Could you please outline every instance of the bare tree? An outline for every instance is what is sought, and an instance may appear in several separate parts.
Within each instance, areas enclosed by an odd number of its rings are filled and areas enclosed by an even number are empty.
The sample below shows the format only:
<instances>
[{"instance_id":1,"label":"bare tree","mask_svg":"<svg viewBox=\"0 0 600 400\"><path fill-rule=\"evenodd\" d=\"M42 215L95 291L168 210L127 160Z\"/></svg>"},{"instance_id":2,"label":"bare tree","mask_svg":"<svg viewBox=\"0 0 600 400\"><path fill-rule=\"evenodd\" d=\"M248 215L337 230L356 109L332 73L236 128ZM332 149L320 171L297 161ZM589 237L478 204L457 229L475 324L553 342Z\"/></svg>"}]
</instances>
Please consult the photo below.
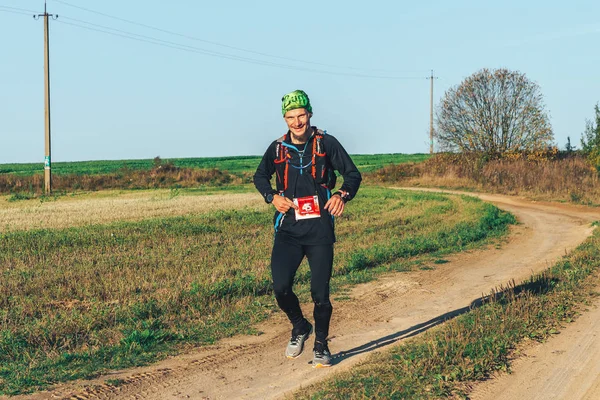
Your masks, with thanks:
<instances>
[{"instance_id":1,"label":"bare tree","mask_svg":"<svg viewBox=\"0 0 600 400\"><path fill-rule=\"evenodd\" d=\"M553 134L538 85L526 78L524 74L506 69L498 69L494 70L482 69L464 80L460 85L447 91L437 109L437 124L436 137L442 150L467 152L474 151L492 153L542 149L552 144Z\"/></svg>"}]
</instances>

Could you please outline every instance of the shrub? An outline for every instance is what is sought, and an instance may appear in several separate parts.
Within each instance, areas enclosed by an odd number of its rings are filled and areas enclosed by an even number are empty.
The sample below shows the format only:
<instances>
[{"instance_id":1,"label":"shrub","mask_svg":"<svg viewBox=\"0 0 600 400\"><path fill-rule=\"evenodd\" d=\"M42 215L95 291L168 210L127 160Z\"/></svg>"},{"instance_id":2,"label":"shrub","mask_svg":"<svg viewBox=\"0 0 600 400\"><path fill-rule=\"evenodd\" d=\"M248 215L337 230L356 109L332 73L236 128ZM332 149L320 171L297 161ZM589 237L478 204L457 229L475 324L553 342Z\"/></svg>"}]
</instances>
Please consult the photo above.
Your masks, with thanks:
<instances>
[{"instance_id":1,"label":"shrub","mask_svg":"<svg viewBox=\"0 0 600 400\"><path fill-rule=\"evenodd\" d=\"M123 168L116 172L99 175L84 175L78 174L52 175L52 184L53 190L64 191L73 191L82 190L91 191L107 189L139 189L183 187L196 187L200 185L220 186L241 181L241 179L226 172L215 169L181 168L170 162L164 163L155 161L153 168L149 170L135 170ZM21 176L8 174L0 176L0 193L21 193L17 196L24 196L24 192L41 195L43 187L43 175Z\"/></svg>"},{"instance_id":2,"label":"shrub","mask_svg":"<svg viewBox=\"0 0 600 400\"><path fill-rule=\"evenodd\" d=\"M460 188L469 188L507 194L531 194L580 203L596 203L600 197L600 179L595 167L583 156L576 152L560 152L554 147L542 151L530 152L517 152L500 154L478 153L439 153L423 163L390 165L367 175L367 179L385 183L395 183L407 185L420 184Z\"/></svg>"},{"instance_id":3,"label":"shrub","mask_svg":"<svg viewBox=\"0 0 600 400\"><path fill-rule=\"evenodd\" d=\"M600 109L597 103L595 109L595 121L586 120L586 128L581 140L582 147L582 151L596 169L600 174Z\"/></svg>"}]
</instances>

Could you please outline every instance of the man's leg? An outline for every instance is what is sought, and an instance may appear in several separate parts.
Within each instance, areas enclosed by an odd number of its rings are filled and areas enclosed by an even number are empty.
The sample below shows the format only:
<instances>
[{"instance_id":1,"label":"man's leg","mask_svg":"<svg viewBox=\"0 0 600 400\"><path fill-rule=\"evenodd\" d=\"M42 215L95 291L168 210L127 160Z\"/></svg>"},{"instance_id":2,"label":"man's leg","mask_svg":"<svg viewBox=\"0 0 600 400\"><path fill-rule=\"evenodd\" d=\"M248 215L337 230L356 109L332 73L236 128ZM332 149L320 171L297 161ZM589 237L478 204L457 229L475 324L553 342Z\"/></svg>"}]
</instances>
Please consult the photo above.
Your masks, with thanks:
<instances>
[{"instance_id":1,"label":"man's leg","mask_svg":"<svg viewBox=\"0 0 600 400\"><path fill-rule=\"evenodd\" d=\"M333 308L330 302L329 294L333 260L333 245L315 245L311 246L304 246L311 270L311 294L314 302L315 340L325 343L329 332L329 326Z\"/></svg>"},{"instance_id":2,"label":"man's leg","mask_svg":"<svg viewBox=\"0 0 600 400\"><path fill-rule=\"evenodd\" d=\"M304 252L302 246L296 245L283 241L277 236L275 236L271 259L271 270L272 274L274 291L277 302L281 310L285 312L293 326L292 335L304 334L309 326L308 321L304 318L299 304L299 300L292 290L293 282L296 272L304 256Z\"/></svg>"}]
</instances>

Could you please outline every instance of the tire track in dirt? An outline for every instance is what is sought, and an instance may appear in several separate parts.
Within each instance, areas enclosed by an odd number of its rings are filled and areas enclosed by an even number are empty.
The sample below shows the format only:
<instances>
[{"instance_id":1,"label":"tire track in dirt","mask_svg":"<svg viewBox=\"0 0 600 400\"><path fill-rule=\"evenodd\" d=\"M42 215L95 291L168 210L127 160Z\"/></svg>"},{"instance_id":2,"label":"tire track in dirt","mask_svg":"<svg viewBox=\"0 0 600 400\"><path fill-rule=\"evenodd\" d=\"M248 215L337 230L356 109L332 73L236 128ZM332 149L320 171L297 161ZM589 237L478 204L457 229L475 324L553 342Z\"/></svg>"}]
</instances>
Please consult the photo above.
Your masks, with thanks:
<instances>
[{"instance_id":1,"label":"tire track in dirt","mask_svg":"<svg viewBox=\"0 0 600 400\"><path fill-rule=\"evenodd\" d=\"M264 333L259 336L240 336L220 341L217 345L199 348L185 354L162 361L151 367L129 369L91 380L62 385L52 390L26 397L32 399L178 399L266 399L279 398L299 388L351 367L371 353L403 339L417 334L467 310L472 302L495 287L506 284L513 279L519 282L544 269L582 242L593 230L589 223L600 218L600 211L583 207L537 203L504 196L476 195L516 215L521 224L512 228L510 239L499 248L471 251L446 257L449 263L436 265L434 270L388 274L375 281L360 285L351 290L348 301L334 302L330 347L334 355L334 367L326 369L310 369L312 336L307 343L308 350L296 360L287 360L283 354L290 328L280 312L256 328ZM119 385L106 384L106 380L121 380ZM307 315L313 315L309 304L303 308Z\"/></svg>"}]
</instances>

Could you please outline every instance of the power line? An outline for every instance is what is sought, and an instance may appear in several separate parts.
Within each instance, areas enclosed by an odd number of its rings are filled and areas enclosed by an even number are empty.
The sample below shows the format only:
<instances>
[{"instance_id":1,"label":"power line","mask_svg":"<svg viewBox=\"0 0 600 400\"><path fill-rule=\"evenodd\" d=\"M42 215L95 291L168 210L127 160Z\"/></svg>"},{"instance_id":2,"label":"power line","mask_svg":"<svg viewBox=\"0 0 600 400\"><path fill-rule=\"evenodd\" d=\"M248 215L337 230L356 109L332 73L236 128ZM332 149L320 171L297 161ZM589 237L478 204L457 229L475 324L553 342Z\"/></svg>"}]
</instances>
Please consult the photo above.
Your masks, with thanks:
<instances>
[{"instance_id":1,"label":"power line","mask_svg":"<svg viewBox=\"0 0 600 400\"><path fill-rule=\"evenodd\" d=\"M58 20L59 23L115 36L179 50L221 58L260 65L279 68L333 75L375 79L396 80L404 80L423 79L420 77L410 77L388 76L329 71L303 67L277 63L213 51L206 49L174 42L168 41L154 37L134 33L89 22L68 17L62 16L63 21ZM82 25L75 23L65 22L64 19L66 19L86 24L91 26Z\"/></svg>"},{"instance_id":2,"label":"power line","mask_svg":"<svg viewBox=\"0 0 600 400\"><path fill-rule=\"evenodd\" d=\"M131 24L145 28L172 35L191 40L198 41L209 44L230 49L258 55L273 58L290 61L316 65L332 68L341 68L360 71L377 72L393 72L393 71L382 69L371 69L337 65L323 63L292 58L284 57L246 49L200 38L172 31L142 23L111 15L79 6L60 0L53 0L64 5L102 16Z\"/></svg>"},{"instance_id":3,"label":"power line","mask_svg":"<svg viewBox=\"0 0 600 400\"><path fill-rule=\"evenodd\" d=\"M128 39L193 53L259 65L285 69L324 74L374 79L393 80L412 80L423 79L419 77L408 77L381 75L376 75L353 73L338 71L330 71L278 63L219 52L207 49L165 40L105 26L73 18L63 16L64 19L82 23L90 26L88 26L57 20L62 24ZM29 15L37 11L5 6L0 6L0 11L10 13L25 15ZM313 64L326 65L328 64L313 63ZM64 1L54 0L66 4ZM120 19L117 16L112 18ZM78 8L83 8L76 6L72 6ZM277 57L284 59L284 57Z\"/></svg>"},{"instance_id":4,"label":"power line","mask_svg":"<svg viewBox=\"0 0 600 400\"><path fill-rule=\"evenodd\" d=\"M122 37L171 48L219 57L229 59L258 63L262 65L281 66L285 66L285 65L259 60L223 53L170 41L168 41L154 37L138 34L85 21L68 17L62 17L65 19L89 25L95 27L95 28L78 24L70 23L65 24L73 26Z\"/></svg>"},{"instance_id":5,"label":"power line","mask_svg":"<svg viewBox=\"0 0 600 400\"><path fill-rule=\"evenodd\" d=\"M25 13L35 13L38 11L26 9L14 7L6 6L0 6L0 8L8 9L16 11L24 12Z\"/></svg>"},{"instance_id":6,"label":"power line","mask_svg":"<svg viewBox=\"0 0 600 400\"><path fill-rule=\"evenodd\" d=\"M166 41L160 39L132 33L127 33L127 32L112 28L101 29L69 22L56 21L63 24L88 30L108 34L114 36L133 40L156 45L169 48L193 53L216 56L241 61L253 62L262 65L273 65L272 63L248 60L243 59L239 57L213 54L208 51L190 46ZM63 17L63 19L70 19L72 18ZM98 26L95 23L91 25ZM276 64L275 64L275 66L281 66Z\"/></svg>"},{"instance_id":7,"label":"power line","mask_svg":"<svg viewBox=\"0 0 600 400\"><path fill-rule=\"evenodd\" d=\"M10 13L14 14L31 16L36 11L22 10L22 11L19 9L13 9L12 8L12 7L6 7L11 9L4 9L3 10L4 6L0 6L0 12Z\"/></svg>"},{"instance_id":8,"label":"power line","mask_svg":"<svg viewBox=\"0 0 600 400\"><path fill-rule=\"evenodd\" d=\"M0 9L0 12L2 12L14 14L25 15L30 16L31 14L32 13L28 13L16 11L6 10Z\"/></svg>"}]
</instances>

